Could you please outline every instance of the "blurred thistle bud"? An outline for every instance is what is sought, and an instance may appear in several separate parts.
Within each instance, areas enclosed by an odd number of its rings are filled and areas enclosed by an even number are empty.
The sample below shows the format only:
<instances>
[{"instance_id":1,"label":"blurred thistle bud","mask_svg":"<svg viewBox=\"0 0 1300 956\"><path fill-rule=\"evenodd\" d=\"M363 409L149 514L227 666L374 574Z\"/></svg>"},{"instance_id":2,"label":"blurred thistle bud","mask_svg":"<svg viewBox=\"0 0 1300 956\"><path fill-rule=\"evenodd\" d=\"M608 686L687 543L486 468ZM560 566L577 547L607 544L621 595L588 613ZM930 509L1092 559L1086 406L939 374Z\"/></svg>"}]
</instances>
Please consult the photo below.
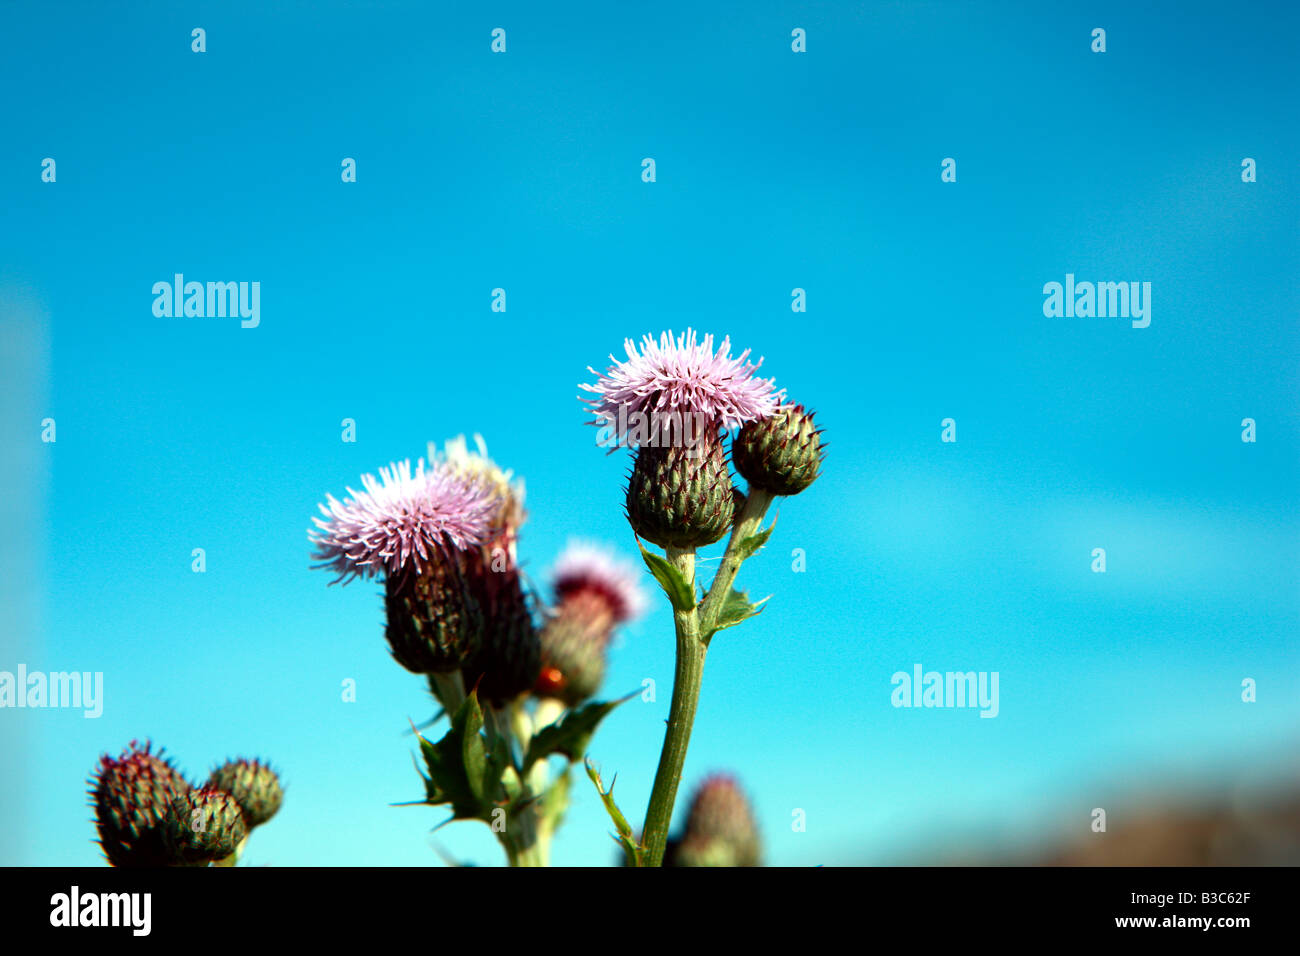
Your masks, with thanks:
<instances>
[{"instance_id":1,"label":"blurred thistle bud","mask_svg":"<svg viewBox=\"0 0 1300 956\"><path fill-rule=\"evenodd\" d=\"M484 636L477 653L467 660L462 675L466 688L476 687L480 699L500 704L527 692L536 680L540 666L540 644L530 604L517 565L504 547L469 557L467 574L471 592L483 610Z\"/></svg>"},{"instance_id":2,"label":"blurred thistle bud","mask_svg":"<svg viewBox=\"0 0 1300 956\"><path fill-rule=\"evenodd\" d=\"M233 797L243 812L248 829L262 825L274 816L282 804L283 790L277 774L267 765L257 760L240 759L227 762L213 771L207 782L207 787L224 791Z\"/></svg>"},{"instance_id":3,"label":"blurred thistle bud","mask_svg":"<svg viewBox=\"0 0 1300 956\"><path fill-rule=\"evenodd\" d=\"M760 861L760 841L750 805L733 777L723 774L714 774L705 779L696 792L689 811L685 832L681 839L672 844L664 865L679 866L716 866L743 867L758 866Z\"/></svg>"},{"instance_id":4,"label":"blurred thistle bud","mask_svg":"<svg viewBox=\"0 0 1300 956\"><path fill-rule=\"evenodd\" d=\"M190 785L163 754L163 749L152 755L148 741L142 748L133 740L118 759L103 755L90 781L91 787L89 794L95 814L100 844L110 865L120 867L147 867L168 865L169 858L163 839L161 827L169 806L177 796L190 790Z\"/></svg>"},{"instance_id":5,"label":"blurred thistle bud","mask_svg":"<svg viewBox=\"0 0 1300 956\"><path fill-rule=\"evenodd\" d=\"M733 485L720 435L711 428L696 444L689 446L641 446L637 451L627 490L626 506L629 523L639 536L664 548L693 548L715 543L730 530L734 515Z\"/></svg>"},{"instance_id":6,"label":"blurred thistle bud","mask_svg":"<svg viewBox=\"0 0 1300 956\"><path fill-rule=\"evenodd\" d=\"M423 572L410 572L387 576L385 583L385 602L387 621L385 635L394 659L406 669L417 674L445 673L457 670L476 655L482 647L484 622L482 612L469 587L459 561L453 559L426 567Z\"/></svg>"},{"instance_id":7,"label":"blurred thistle bud","mask_svg":"<svg viewBox=\"0 0 1300 956\"><path fill-rule=\"evenodd\" d=\"M608 646L616 626L637 617L643 611L646 600L632 568L601 548L576 543L570 544L557 563L554 575L555 604L541 633L542 666L534 691L539 696L556 698L572 708L596 694L604 677Z\"/></svg>"},{"instance_id":8,"label":"blurred thistle bud","mask_svg":"<svg viewBox=\"0 0 1300 956\"><path fill-rule=\"evenodd\" d=\"M483 622L483 638L477 650L466 659L461 675L467 689L476 687L479 698L499 705L529 690L537 678L540 665L540 646L529 598L525 590L517 559L517 541L525 516L523 483L492 460L481 436L475 435L475 447L471 450L463 436L448 441L440 452L432 443L429 450L431 459L453 474L473 483L489 503L487 528L481 545L466 549L460 557L470 596L480 609Z\"/></svg>"},{"instance_id":9,"label":"blurred thistle bud","mask_svg":"<svg viewBox=\"0 0 1300 956\"><path fill-rule=\"evenodd\" d=\"M201 866L232 855L248 835L248 828L243 812L232 795L214 787L207 786L178 795L171 803L162 824L163 838L173 866Z\"/></svg>"},{"instance_id":10,"label":"blurred thistle bud","mask_svg":"<svg viewBox=\"0 0 1300 956\"><path fill-rule=\"evenodd\" d=\"M817 478L824 453L820 430L813 421L813 413L806 412L802 405L783 405L769 417L745 424L733 440L731 450L733 462L737 470L753 487L781 496L795 495L806 489Z\"/></svg>"}]
</instances>

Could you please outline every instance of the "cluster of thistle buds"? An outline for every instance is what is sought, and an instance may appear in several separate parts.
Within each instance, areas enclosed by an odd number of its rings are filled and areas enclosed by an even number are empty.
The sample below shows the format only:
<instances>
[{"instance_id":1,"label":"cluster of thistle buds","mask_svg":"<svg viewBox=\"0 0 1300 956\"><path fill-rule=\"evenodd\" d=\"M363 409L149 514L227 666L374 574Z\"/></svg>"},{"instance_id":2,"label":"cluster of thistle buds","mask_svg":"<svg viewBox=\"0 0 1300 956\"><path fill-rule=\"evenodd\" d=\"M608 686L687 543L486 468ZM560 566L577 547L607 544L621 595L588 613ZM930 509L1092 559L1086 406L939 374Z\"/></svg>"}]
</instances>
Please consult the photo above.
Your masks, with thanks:
<instances>
[{"instance_id":1,"label":"cluster of thistle buds","mask_svg":"<svg viewBox=\"0 0 1300 956\"><path fill-rule=\"evenodd\" d=\"M216 767L202 785L192 785L160 748L155 754L150 744L132 741L119 757L103 755L90 780L89 799L95 815L99 843L109 864L117 867L234 866L252 830L275 816L283 801L283 790L277 773L260 760L234 759Z\"/></svg>"},{"instance_id":2,"label":"cluster of thistle buds","mask_svg":"<svg viewBox=\"0 0 1300 956\"><path fill-rule=\"evenodd\" d=\"M362 478L363 490L325 501L310 533L316 566L334 571L337 580L382 579L389 652L405 669L425 677L451 727L437 743L419 735L427 805L450 807L454 818L490 822L512 865L545 865L548 839L567 808L569 766L552 779L547 758L581 759L599 722L620 702L592 701L604 678L609 646L617 628L641 612L645 602L631 572L601 549L573 545L558 563L549 607L526 586L516 551L524 518L523 485L490 459L480 438L475 452L460 438L411 466L408 460ZM759 530L771 500L801 493L818 477L826 447L811 414L754 373L748 350L734 357L725 338L715 353L712 337L688 332L624 343L629 357L583 387L594 421L636 451L625 496L626 515L639 538L665 548L668 560L640 551L673 607L679 657L668 730L642 839L638 840L608 791L593 777L626 854L635 865L661 865L699 687L704 650L715 632L757 614L760 608L730 586L741 563L760 548L772 529ZM674 855L679 863L704 853L733 865L755 865L758 848L690 831ZM709 595L696 599L694 551L731 533L731 539ZM733 464L748 484L742 493L730 473Z\"/></svg>"},{"instance_id":3,"label":"cluster of thistle buds","mask_svg":"<svg viewBox=\"0 0 1300 956\"><path fill-rule=\"evenodd\" d=\"M617 627L638 615L646 602L632 574L608 552L590 545L572 544L556 565L553 603L549 608L527 584L518 560L518 543L525 516L523 483L491 460L480 437L474 450L461 438L436 447L412 469L407 461L362 477L363 491L350 490L343 501L328 497L310 534L317 566L333 570L338 580L383 578L386 639L393 658L410 672L424 676L452 726L439 744L419 737L426 766L426 804L451 806L456 818L477 818L490 823L513 860L544 860L548 825L561 817L567 785L552 788L534 736L592 697L603 682L609 645ZM577 760L572 742L588 724L582 719L571 737L557 733L541 739L554 751ZM513 830L502 826L502 814L513 822Z\"/></svg>"}]
</instances>

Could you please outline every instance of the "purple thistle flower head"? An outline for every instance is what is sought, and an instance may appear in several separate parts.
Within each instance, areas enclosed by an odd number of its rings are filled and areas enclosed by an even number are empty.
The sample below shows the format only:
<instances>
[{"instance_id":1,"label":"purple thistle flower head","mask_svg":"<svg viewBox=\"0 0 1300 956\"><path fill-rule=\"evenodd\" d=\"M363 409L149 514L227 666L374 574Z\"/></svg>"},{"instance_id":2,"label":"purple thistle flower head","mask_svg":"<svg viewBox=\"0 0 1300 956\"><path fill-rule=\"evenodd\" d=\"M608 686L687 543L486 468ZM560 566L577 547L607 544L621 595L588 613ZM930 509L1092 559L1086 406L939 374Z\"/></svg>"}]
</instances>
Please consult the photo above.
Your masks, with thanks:
<instances>
[{"instance_id":1,"label":"purple thistle flower head","mask_svg":"<svg viewBox=\"0 0 1300 956\"><path fill-rule=\"evenodd\" d=\"M776 391L774 381L753 376L762 362L749 363L750 349L732 357L729 337L724 337L715 354L711 333L698 340L695 330L689 329L681 335L663 331L657 341L649 334L644 335L639 351L632 338L624 341L628 359L622 362L610 356L613 363L603 375L588 367L598 378L594 385L582 383L579 387L595 397L581 399L590 406L597 423L613 428L619 441L629 436L629 417L638 412L653 419L673 414L702 416L706 426L732 428L771 415L785 395L784 390Z\"/></svg>"},{"instance_id":2,"label":"purple thistle flower head","mask_svg":"<svg viewBox=\"0 0 1300 956\"><path fill-rule=\"evenodd\" d=\"M630 564L615 557L612 552L601 547L580 542L571 542L559 558L552 574L557 599L561 601L571 595L584 592L594 594L602 600L615 624L635 619L643 613L648 602L635 570Z\"/></svg>"},{"instance_id":3,"label":"purple thistle flower head","mask_svg":"<svg viewBox=\"0 0 1300 956\"><path fill-rule=\"evenodd\" d=\"M325 518L312 517L317 529L308 532L315 549L315 567L327 568L339 574L333 583L385 573L392 575L411 567L417 574L452 550L463 550L482 544L496 506L482 483L438 465L428 469L420 458L412 475L409 460L379 469L379 480L369 474L362 476L363 492L347 489L349 497L340 502L330 494L320 508Z\"/></svg>"}]
</instances>

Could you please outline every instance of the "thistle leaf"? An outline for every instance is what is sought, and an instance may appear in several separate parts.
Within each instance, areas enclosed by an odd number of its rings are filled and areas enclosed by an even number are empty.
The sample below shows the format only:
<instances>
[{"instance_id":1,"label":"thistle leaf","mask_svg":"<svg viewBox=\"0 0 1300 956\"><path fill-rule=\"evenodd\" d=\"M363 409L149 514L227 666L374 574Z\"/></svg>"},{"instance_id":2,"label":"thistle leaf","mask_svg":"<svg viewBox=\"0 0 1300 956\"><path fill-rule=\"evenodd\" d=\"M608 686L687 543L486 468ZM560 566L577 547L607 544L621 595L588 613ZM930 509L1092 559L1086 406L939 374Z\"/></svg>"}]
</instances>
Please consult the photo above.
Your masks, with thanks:
<instances>
[{"instance_id":1,"label":"thistle leaf","mask_svg":"<svg viewBox=\"0 0 1300 956\"><path fill-rule=\"evenodd\" d=\"M765 545L776 525L776 518L765 530L759 531L743 539L737 546L737 553L741 561L746 560Z\"/></svg>"},{"instance_id":2,"label":"thistle leaf","mask_svg":"<svg viewBox=\"0 0 1300 956\"><path fill-rule=\"evenodd\" d=\"M433 805L449 804L456 819L489 819L491 806L495 801L507 759L500 744L489 751L482 733L483 714L475 694L471 692L452 717L451 727L443 738L435 744L417 733L426 770L426 802Z\"/></svg>"},{"instance_id":3,"label":"thistle leaf","mask_svg":"<svg viewBox=\"0 0 1300 956\"><path fill-rule=\"evenodd\" d=\"M590 741L600 722L615 708L640 692L638 691L616 700L607 702L592 702L568 713L560 720L541 730L531 741L522 767L524 774L539 760L556 753L564 754L572 762L583 756Z\"/></svg>"},{"instance_id":4,"label":"thistle leaf","mask_svg":"<svg viewBox=\"0 0 1300 956\"><path fill-rule=\"evenodd\" d=\"M616 841L622 846L627 859L627 866L634 867L641 867L641 847L636 843L633 830L613 798L613 781L607 791L604 787L599 772L589 758L584 761L587 774L595 786L617 831Z\"/></svg>"},{"instance_id":5,"label":"thistle leaf","mask_svg":"<svg viewBox=\"0 0 1300 956\"><path fill-rule=\"evenodd\" d=\"M696 606L694 590L677 568L667 560L650 552L642 546L639 545L643 560L669 599L675 610L683 612L689 611Z\"/></svg>"},{"instance_id":6,"label":"thistle leaf","mask_svg":"<svg viewBox=\"0 0 1300 956\"><path fill-rule=\"evenodd\" d=\"M736 625L760 613L763 605L769 600L770 596L754 603L750 602L746 592L732 588L724 598L717 612L712 618L704 640L708 640L719 630Z\"/></svg>"}]
</instances>

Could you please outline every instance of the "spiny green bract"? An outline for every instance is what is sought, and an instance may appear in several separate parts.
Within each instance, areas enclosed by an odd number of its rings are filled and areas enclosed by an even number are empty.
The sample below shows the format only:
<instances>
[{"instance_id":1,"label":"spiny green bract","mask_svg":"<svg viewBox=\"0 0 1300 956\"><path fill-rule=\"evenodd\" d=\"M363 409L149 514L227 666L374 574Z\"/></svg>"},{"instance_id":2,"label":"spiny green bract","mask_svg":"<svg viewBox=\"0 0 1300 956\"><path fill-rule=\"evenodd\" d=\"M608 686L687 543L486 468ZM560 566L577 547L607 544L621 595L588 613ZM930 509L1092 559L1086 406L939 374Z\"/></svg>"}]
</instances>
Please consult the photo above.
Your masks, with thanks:
<instances>
[{"instance_id":1,"label":"spiny green bract","mask_svg":"<svg viewBox=\"0 0 1300 956\"><path fill-rule=\"evenodd\" d=\"M162 822L163 841L173 866L201 866L229 856L236 851L248 834L248 827L242 810L233 795L209 786L179 795L172 801Z\"/></svg>"},{"instance_id":2,"label":"spiny green bract","mask_svg":"<svg viewBox=\"0 0 1300 956\"><path fill-rule=\"evenodd\" d=\"M647 446L638 449L627 492L626 504L629 523L639 536L661 547L685 548L706 546L717 541L730 530L734 516L733 484L720 438L710 438L695 447Z\"/></svg>"}]
</instances>

